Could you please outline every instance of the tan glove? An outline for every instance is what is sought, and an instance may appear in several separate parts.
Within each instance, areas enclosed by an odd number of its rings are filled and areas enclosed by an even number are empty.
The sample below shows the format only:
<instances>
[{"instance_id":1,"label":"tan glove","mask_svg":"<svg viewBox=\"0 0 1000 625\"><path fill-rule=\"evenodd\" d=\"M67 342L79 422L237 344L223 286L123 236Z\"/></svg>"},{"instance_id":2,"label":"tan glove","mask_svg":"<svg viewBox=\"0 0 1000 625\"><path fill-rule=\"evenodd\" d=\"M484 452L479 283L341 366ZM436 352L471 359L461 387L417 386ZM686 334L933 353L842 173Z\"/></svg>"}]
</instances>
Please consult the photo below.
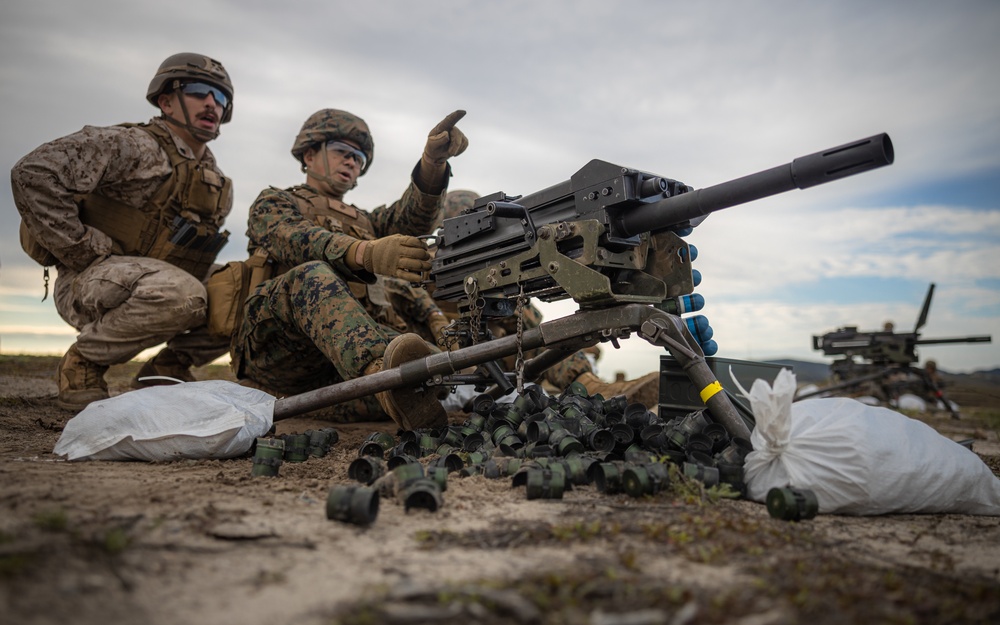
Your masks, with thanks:
<instances>
[{"instance_id":1,"label":"tan glove","mask_svg":"<svg viewBox=\"0 0 1000 625\"><path fill-rule=\"evenodd\" d=\"M412 282L418 282L422 280L421 272L429 271L431 266L429 253L423 242L416 237L397 234L370 241L359 241L351 245L345 257L348 265L353 269L363 268L370 273L390 277L400 278Z\"/></svg>"},{"instance_id":2,"label":"tan glove","mask_svg":"<svg viewBox=\"0 0 1000 625\"><path fill-rule=\"evenodd\" d=\"M443 333L444 328L448 326L451 322L441 311L435 311L428 315L426 322L427 327L435 339L439 346L449 348L448 342Z\"/></svg>"},{"instance_id":3,"label":"tan glove","mask_svg":"<svg viewBox=\"0 0 1000 625\"><path fill-rule=\"evenodd\" d=\"M426 193L438 194L448 185L445 177L447 161L450 157L461 154L468 146L468 138L454 125L467 113L463 110L457 110L447 116L430 131L420 163L419 172L417 179L418 187Z\"/></svg>"},{"instance_id":4,"label":"tan glove","mask_svg":"<svg viewBox=\"0 0 1000 625\"><path fill-rule=\"evenodd\" d=\"M454 125L466 115L466 110L456 110L447 116L430 131L424 150L422 160L426 161L428 165L443 165L449 158L461 154L468 146L468 140L462 131Z\"/></svg>"}]
</instances>

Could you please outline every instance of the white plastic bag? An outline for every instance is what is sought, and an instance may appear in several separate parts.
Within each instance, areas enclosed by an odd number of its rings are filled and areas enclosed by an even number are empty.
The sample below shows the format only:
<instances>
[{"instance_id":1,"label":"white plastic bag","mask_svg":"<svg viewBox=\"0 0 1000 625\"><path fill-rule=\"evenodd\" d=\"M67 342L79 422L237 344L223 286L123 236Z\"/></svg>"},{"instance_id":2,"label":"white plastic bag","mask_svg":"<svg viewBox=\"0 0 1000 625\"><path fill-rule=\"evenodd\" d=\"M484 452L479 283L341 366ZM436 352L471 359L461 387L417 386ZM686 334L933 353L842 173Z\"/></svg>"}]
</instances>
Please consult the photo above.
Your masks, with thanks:
<instances>
[{"instance_id":1,"label":"white plastic bag","mask_svg":"<svg viewBox=\"0 0 1000 625\"><path fill-rule=\"evenodd\" d=\"M890 409L867 405L849 398L809 399L794 403L795 377L789 370L780 371L772 389L764 380L756 380L748 394L757 424L751 436L754 451L747 455L744 469L749 498L763 503L770 488L790 486L815 491L821 513L868 515L892 513L952 513L1000 515L1000 481L974 452L939 434L932 427Z\"/></svg>"},{"instance_id":2,"label":"white plastic bag","mask_svg":"<svg viewBox=\"0 0 1000 625\"><path fill-rule=\"evenodd\" d=\"M262 391L223 380L209 380L168 386L155 386L133 391L91 404L67 422L53 452L68 459L121 460L131 459L153 461L181 459L230 458L247 452L256 438L265 435L272 425L274 397Z\"/></svg>"}]
</instances>

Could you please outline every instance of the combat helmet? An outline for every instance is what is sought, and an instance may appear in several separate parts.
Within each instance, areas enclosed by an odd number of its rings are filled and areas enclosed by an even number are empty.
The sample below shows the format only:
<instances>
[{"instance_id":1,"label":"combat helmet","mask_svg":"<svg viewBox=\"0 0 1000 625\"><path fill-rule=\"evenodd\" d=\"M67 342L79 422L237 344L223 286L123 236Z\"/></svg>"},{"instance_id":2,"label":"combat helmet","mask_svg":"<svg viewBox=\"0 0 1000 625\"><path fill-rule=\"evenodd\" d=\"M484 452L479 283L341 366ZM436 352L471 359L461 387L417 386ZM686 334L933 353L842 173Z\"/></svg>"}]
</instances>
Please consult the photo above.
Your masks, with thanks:
<instances>
[{"instance_id":1,"label":"combat helmet","mask_svg":"<svg viewBox=\"0 0 1000 625\"><path fill-rule=\"evenodd\" d=\"M230 77L221 63L204 55L193 53L179 53L171 56L162 62L148 87L146 99L154 106L158 106L157 99L164 91L175 89L181 82L199 81L211 84L220 89L228 96L229 102L223 113L221 123L228 123L232 118L234 89Z\"/></svg>"},{"instance_id":2,"label":"combat helmet","mask_svg":"<svg viewBox=\"0 0 1000 625\"><path fill-rule=\"evenodd\" d=\"M309 148L331 140L344 139L354 142L367 157L367 164L358 175L364 175L373 162L374 152L374 143L368 126L364 120L348 112L334 109L323 109L311 115L304 123L295 140L291 150L292 155L305 167L303 155Z\"/></svg>"},{"instance_id":3,"label":"combat helmet","mask_svg":"<svg viewBox=\"0 0 1000 625\"><path fill-rule=\"evenodd\" d=\"M443 220L458 216L464 211L473 207L476 199L481 196L477 193L470 190L460 190L449 191L445 198L443 208L432 229L441 228Z\"/></svg>"}]
</instances>

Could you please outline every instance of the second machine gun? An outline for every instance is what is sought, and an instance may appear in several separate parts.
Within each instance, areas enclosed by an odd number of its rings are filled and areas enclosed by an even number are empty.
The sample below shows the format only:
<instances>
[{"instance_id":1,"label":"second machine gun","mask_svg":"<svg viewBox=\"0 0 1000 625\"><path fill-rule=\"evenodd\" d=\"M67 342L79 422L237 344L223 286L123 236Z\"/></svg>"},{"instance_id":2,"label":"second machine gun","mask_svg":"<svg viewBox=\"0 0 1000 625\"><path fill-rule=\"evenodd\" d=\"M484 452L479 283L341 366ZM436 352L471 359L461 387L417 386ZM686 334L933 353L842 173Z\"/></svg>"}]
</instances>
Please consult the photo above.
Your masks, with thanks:
<instances>
[{"instance_id":1,"label":"second machine gun","mask_svg":"<svg viewBox=\"0 0 1000 625\"><path fill-rule=\"evenodd\" d=\"M928 339L920 338L920 330L926 323L935 288L933 282L929 287L914 329L909 332L896 332L892 330L872 331L859 331L856 326L847 326L812 338L814 350L822 351L824 355L838 357L829 365L834 384L800 396L798 400L837 390L857 389L869 382L877 383L886 398L897 399L904 390L915 387L941 402L954 418L959 418L958 413L946 398L938 383L926 370L912 366L919 361L916 351L917 345L972 343L990 343L992 337L988 335Z\"/></svg>"},{"instance_id":2,"label":"second machine gun","mask_svg":"<svg viewBox=\"0 0 1000 625\"><path fill-rule=\"evenodd\" d=\"M512 389L511 378L531 380L577 350L604 341L617 342L635 332L650 343L666 348L679 362L697 388L712 417L734 436L749 438L751 422L737 412L705 360L701 344L680 314L690 311L694 282L691 264L693 249L678 235L699 224L709 213L798 188L804 189L891 164L895 157L890 137L884 133L796 159L792 162L727 182L696 190L676 180L594 159L566 181L525 196L510 196L502 192L479 198L466 213L446 220L431 270L435 299L458 302L462 316L449 331L462 347L409 362L391 369L275 402L275 420L382 391L406 386L469 383L494 384L502 390ZM514 315L531 296L548 302L571 298L580 305L578 312L523 331L492 339L487 324L490 319ZM501 371L497 360L541 348L546 350L519 366L515 373ZM474 366L475 374L459 373Z\"/></svg>"}]
</instances>

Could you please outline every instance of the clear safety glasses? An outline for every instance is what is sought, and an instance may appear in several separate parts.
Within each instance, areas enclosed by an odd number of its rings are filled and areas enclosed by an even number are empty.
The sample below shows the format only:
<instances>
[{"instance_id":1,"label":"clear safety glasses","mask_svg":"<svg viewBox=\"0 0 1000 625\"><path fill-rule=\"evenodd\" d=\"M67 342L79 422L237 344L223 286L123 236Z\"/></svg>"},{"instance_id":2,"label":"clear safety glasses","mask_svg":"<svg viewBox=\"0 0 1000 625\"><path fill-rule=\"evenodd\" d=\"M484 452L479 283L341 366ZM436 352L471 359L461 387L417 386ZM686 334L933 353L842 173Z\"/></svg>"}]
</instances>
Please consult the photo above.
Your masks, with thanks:
<instances>
[{"instance_id":1,"label":"clear safety glasses","mask_svg":"<svg viewBox=\"0 0 1000 625\"><path fill-rule=\"evenodd\" d=\"M348 144L335 140L329 140L325 145L327 150L331 151L339 155L344 159L353 158L363 171L366 167L368 158L362 151Z\"/></svg>"}]
</instances>

